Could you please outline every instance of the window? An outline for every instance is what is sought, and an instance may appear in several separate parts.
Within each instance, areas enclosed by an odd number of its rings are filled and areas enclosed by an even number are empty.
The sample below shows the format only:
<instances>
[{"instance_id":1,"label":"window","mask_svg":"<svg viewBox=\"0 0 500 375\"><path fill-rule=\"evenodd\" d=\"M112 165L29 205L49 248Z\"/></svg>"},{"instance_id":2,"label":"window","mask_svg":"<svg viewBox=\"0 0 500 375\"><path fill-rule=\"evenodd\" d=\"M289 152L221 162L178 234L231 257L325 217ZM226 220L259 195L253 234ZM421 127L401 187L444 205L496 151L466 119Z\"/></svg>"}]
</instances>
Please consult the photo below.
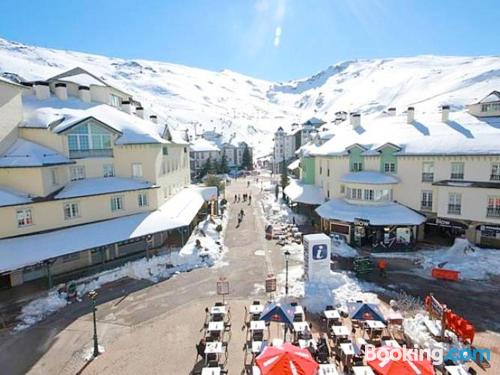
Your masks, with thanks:
<instances>
[{"instance_id":1,"label":"window","mask_svg":"<svg viewBox=\"0 0 500 375\"><path fill-rule=\"evenodd\" d=\"M365 189L364 192L364 200L374 200L374 191L371 189Z\"/></svg>"},{"instance_id":2,"label":"window","mask_svg":"<svg viewBox=\"0 0 500 375\"><path fill-rule=\"evenodd\" d=\"M113 177L115 176L115 172L113 164L104 164L103 167L103 177Z\"/></svg>"},{"instance_id":3,"label":"window","mask_svg":"<svg viewBox=\"0 0 500 375\"><path fill-rule=\"evenodd\" d=\"M114 211L123 210L124 208L123 200L123 196L114 196L112 197L111 198L111 209L114 213Z\"/></svg>"},{"instance_id":4,"label":"window","mask_svg":"<svg viewBox=\"0 0 500 375\"><path fill-rule=\"evenodd\" d=\"M494 163L496 164L492 164L490 179L490 180L499 181L500 181L500 163Z\"/></svg>"},{"instance_id":5,"label":"window","mask_svg":"<svg viewBox=\"0 0 500 375\"><path fill-rule=\"evenodd\" d=\"M51 168L51 182L53 186L59 185L58 172L57 168L53 168L52 170Z\"/></svg>"},{"instance_id":6,"label":"window","mask_svg":"<svg viewBox=\"0 0 500 375\"><path fill-rule=\"evenodd\" d=\"M464 163L462 162L455 162L451 163L451 179L457 179L461 180L464 179Z\"/></svg>"},{"instance_id":7,"label":"window","mask_svg":"<svg viewBox=\"0 0 500 375\"><path fill-rule=\"evenodd\" d=\"M345 193L345 186L346 185L342 184L340 186L340 193L343 194Z\"/></svg>"},{"instance_id":8,"label":"window","mask_svg":"<svg viewBox=\"0 0 500 375\"><path fill-rule=\"evenodd\" d=\"M353 162L353 164L352 171L356 172L364 170L363 169L362 162Z\"/></svg>"},{"instance_id":9,"label":"window","mask_svg":"<svg viewBox=\"0 0 500 375\"><path fill-rule=\"evenodd\" d=\"M424 210L432 210L433 191L432 193L432 191L424 190L423 192L422 190L421 209Z\"/></svg>"},{"instance_id":10,"label":"window","mask_svg":"<svg viewBox=\"0 0 500 375\"><path fill-rule=\"evenodd\" d=\"M68 147L70 152L70 156L75 158L79 157L96 156L111 156L112 149L111 142L111 133L100 125L90 120L89 122L76 126L68 132Z\"/></svg>"},{"instance_id":11,"label":"window","mask_svg":"<svg viewBox=\"0 0 500 375\"><path fill-rule=\"evenodd\" d=\"M164 155L168 155L168 150L167 146L163 146L162 149L163 156Z\"/></svg>"},{"instance_id":12,"label":"window","mask_svg":"<svg viewBox=\"0 0 500 375\"><path fill-rule=\"evenodd\" d=\"M132 166L132 177L135 178L141 178L143 177L143 173L142 164L140 163L133 163Z\"/></svg>"},{"instance_id":13,"label":"window","mask_svg":"<svg viewBox=\"0 0 500 375\"><path fill-rule=\"evenodd\" d=\"M121 104L121 98L119 96L112 94L110 94L110 105L114 106L119 108Z\"/></svg>"},{"instance_id":14,"label":"window","mask_svg":"<svg viewBox=\"0 0 500 375\"><path fill-rule=\"evenodd\" d=\"M319 172L320 176L322 173L322 167L320 164Z\"/></svg>"},{"instance_id":15,"label":"window","mask_svg":"<svg viewBox=\"0 0 500 375\"><path fill-rule=\"evenodd\" d=\"M148 197L146 192L142 193L139 193L138 196L138 205L139 207L143 207L148 206Z\"/></svg>"},{"instance_id":16,"label":"window","mask_svg":"<svg viewBox=\"0 0 500 375\"><path fill-rule=\"evenodd\" d=\"M362 198L362 189L351 188L347 188L346 190L347 194L346 195L348 199L359 200L363 199Z\"/></svg>"},{"instance_id":17,"label":"window","mask_svg":"<svg viewBox=\"0 0 500 375\"><path fill-rule=\"evenodd\" d=\"M422 174L422 181L425 182L432 182L434 179L434 163L432 162L425 162L423 163Z\"/></svg>"},{"instance_id":18,"label":"window","mask_svg":"<svg viewBox=\"0 0 500 375\"><path fill-rule=\"evenodd\" d=\"M461 194L459 193L449 193L448 214L452 214L459 215L461 214Z\"/></svg>"},{"instance_id":19,"label":"window","mask_svg":"<svg viewBox=\"0 0 500 375\"><path fill-rule=\"evenodd\" d=\"M79 204L77 203L66 203L68 204L64 204L64 218L67 219L72 219L80 216L79 211Z\"/></svg>"},{"instance_id":20,"label":"window","mask_svg":"<svg viewBox=\"0 0 500 375\"><path fill-rule=\"evenodd\" d=\"M492 103L490 104L482 104L481 109L482 112L491 112L500 111L500 103Z\"/></svg>"},{"instance_id":21,"label":"window","mask_svg":"<svg viewBox=\"0 0 500 375\"><path fill-rule=\"evenodd\" d=\"M387 173L393 173L397 170L396 169L395 163L384 163L384 172Z\"/></svg>"},{"instance_id":22,"label":"window","mask_svg":"<svg viewBox=\"0 0 500 375\"><path fill-rule=\"evenodd\" d=\"M490 196L488 198L487 217L500 217L500 196Z\"/></svg>"},{"instance_id":23,"label":"window","mask_svg":"<svg viewBox=\"0 0 500 375\"><path fill-rule=\"evenodd\" d=\"M25 208L27 209L20 209L16 211L16 215L17 223L18 227L22 227L29 226L33 224L32 215L31 209Z\"/></svg>"},{"instance_id":24,"label":"window","mask_svg":"<svg viewBox=\"0 0 500 375\"><path fill-rule=\"evenodd\" d=\"M71 166L70 169L70 180L73 181L85 179L85 168L84 166L80 166L76 165L78 166Z\"/></svg>"}]
</instances>

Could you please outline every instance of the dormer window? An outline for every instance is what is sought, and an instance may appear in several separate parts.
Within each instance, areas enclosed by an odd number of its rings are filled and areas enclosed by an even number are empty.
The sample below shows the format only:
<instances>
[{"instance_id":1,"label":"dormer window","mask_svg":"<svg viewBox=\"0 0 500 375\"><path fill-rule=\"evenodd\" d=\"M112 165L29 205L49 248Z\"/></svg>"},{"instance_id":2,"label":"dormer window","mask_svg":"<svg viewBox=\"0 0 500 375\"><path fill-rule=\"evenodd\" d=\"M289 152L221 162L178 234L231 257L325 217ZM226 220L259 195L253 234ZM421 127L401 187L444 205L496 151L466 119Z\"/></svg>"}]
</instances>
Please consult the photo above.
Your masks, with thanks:
<instances>
[{"instance_id":1,"label":"dormer window","mask_svg":"<svg viewBox=\"0 0 500 375\"><path fill-rule=\"evenodd\" d=\"M353 162L352 167L352 171L355 172L359 172L363 170L363 167L362 162Z\"/></svg>"},{"instance_id":2,"label":"dormer window","mask_svg":"<svg viewBox=\"0 0 500 375\"><path fill-rule=\"evenodd\" d=\"M92 122L89 122L76 126L67 132L68 136L68 147L71 158L98 157L108 157L112 156L111 137L111 133L102 127Z\"/></svg>"}]
</instances>

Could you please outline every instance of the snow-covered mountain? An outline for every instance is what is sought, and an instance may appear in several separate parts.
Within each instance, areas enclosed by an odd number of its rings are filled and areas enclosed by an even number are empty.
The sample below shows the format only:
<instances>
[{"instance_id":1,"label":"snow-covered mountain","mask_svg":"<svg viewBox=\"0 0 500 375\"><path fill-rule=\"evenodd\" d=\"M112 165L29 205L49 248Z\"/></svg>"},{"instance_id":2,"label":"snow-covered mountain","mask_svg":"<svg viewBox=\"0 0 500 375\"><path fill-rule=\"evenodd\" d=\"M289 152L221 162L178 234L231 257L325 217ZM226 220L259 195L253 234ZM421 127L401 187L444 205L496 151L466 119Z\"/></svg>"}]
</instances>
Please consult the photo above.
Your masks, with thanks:
<instances>
[{"instance_id":1,"label":"snow-covered mountain","mask_svg":"<svg viewBox=\"0 0 500 375\"><path fill-rule=\"evenodd\" d=\"M422 56L402 58L348 61L330 67L308 78L282 83L272 82L253 78L230 71L215 72L168 63L138 59L129 60L75 52L35 47L0 39L0 74L11 79L21 78L30 80L47 78L78 66L90 71L115 86L132 94L143 103L147 110L155 112L173 127L179 129L189 128L192 133L215 129L222 132L226 139L244 140L256 147L256 154L270 153L272 145L272 134L279 125L287 127L293 122L304 121L313 116L321 118L326 121L332 120L336 111L356 111L366 114L384 110L388 106L398 107L398 112L413 104L417 111L435 111L441 103L452 104L452 110L462 109L464 105L476 101L495 89L500 89L500 57L448 57Z\"/></svg>"}]
</instances>

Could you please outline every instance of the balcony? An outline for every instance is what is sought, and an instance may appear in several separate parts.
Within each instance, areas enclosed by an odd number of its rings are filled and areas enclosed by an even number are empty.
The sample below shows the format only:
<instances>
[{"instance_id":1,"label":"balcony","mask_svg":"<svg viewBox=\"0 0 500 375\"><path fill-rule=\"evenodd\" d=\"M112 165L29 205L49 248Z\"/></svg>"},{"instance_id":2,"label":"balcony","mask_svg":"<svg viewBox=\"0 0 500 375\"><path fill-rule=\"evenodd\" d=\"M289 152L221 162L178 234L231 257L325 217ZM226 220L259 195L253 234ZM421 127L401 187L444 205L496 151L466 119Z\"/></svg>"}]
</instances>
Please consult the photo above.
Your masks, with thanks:
<instances>
[{"instance_id":1,"label":"balcony","mask_svg":"<svg viewBox=\"0 0 500 375\"><path fill-rule=\"evenodd\" d=\"M500 217L500 207L488 207L487 210L487 217Z\"/></svg>"},{"instance_id":2,"label":"balcony","mask_svg":"<svg viewBox=\"0 0 500 375\"><path fill-rule=\"evenodd\" d=\"M69 155L70 159L92 158L107 157L113 157L113 150L111 149L92 149L88 150L71 150L69 151Z\"/></svg>"},{"instance_id":3,"label":"balcony","mask_svg":"<svg viewBox=\"0 0 500 375\"><path fill-rule=\"evenodd\" d=\"M432 201L421 201L421 210L424 211L432 211Z\"/></svg>"},{"instance_id":4,"label":"balcony","mask_svg":"<svg viewBox=\"0 0 500 375\"><path fill-rule=\"evenodd\" d=\"M460 215L461 213L461 205L459 204L448 204L448 214Z\"/></svg>"},{"instance_id":5,"label":"balcony","mask_svg":"<svg viewBox=\"0 0 500 375\"><path fill-rule=\"evenodd\" d=\"M498 174L491 174L490 176L490 180L493 181L500 181L500 175Z\"/></svg>"},{"instance_id":6,"label":"balcony","mask_svg":"<svg viewBox=\"0 0 500 375\"><path fill-rule=\"evenodd\" d=\"M422 182L433 182L434 178L434 173L424 172L422 174Z\"/></svg>"}]
</instances>

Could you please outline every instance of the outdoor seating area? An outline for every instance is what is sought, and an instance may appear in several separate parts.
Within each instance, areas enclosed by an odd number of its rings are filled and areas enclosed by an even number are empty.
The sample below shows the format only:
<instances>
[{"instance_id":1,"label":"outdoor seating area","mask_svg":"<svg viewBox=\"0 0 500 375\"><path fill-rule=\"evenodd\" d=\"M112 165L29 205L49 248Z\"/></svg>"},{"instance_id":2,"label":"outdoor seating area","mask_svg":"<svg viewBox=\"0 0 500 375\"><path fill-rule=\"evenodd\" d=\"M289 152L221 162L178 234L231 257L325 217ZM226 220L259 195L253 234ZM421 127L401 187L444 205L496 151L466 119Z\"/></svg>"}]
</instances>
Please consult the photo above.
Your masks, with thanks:
<instances>
[{"instance_id":1,"label":"outdoor seating area","mask_svg":"<svg viewBox=\"0 0 500 375\"><path fill-rule=\"evenodd\" d=\"M292 374L296 372L283 372L287 366L292 366L302 375L372 375L407 374L413 373L423 375L443 374L460 375L475 374L473 369L466 370L457 363L448 362L436 368L428 357L405 361L391 358L382 360L378 357L374 359L365 357L368 349L376 352L401 352L404 348L415 348L416 344L404 332L401 315L395 306L391 306L391 311L383 314L379 305L361 301L349 302L346 307L326 305L322 313L309 315L306 308L297 302L286 303L266 302L255 300L244 307L244 319L242 327L245 339L243 346L244 356L243 373L255 375L269 375ZM194 374L208 375L227 374L226 366L228 355L228 343L231 338L231 311L227 304L218 302L206 310L206 318L204 328L204 337L197 348L198 354L203 360L203 368Z\"/></svg>"},{"instance_id":2,"label":"outdoor seating area","mask_svg":"<svg viewBox=\"0 0 500 375\"><path fill-rule=\"evenodd\" d=\"M288 245L293 243L300 244L302 243L302 234L296 224L278 223L273 224L269 224L266 228L266 238L269 240L277 240L277 244L283 246Z\"/></svg>"}]
</instances>

